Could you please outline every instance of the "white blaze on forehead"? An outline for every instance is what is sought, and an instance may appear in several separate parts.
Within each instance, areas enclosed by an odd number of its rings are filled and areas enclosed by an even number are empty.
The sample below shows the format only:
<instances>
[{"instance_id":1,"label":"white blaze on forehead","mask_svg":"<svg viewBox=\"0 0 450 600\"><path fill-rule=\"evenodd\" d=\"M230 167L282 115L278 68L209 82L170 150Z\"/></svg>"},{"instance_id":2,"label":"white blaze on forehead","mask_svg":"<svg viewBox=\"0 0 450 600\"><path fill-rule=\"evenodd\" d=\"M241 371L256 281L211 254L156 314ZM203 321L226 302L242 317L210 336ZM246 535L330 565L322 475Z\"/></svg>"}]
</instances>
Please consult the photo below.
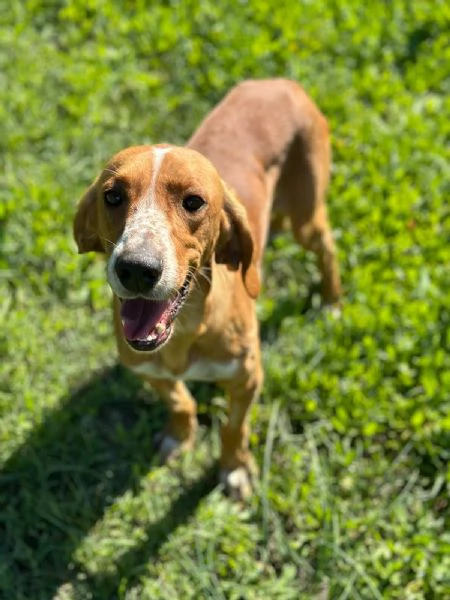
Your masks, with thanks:
<instances>
[{"instance_id":1,"label":"white blaze on forehead","mask_svg":"<svg viewBox=\"0 0 450 600\"><path fill-rule=\"evenodd\" d=\"M166 213L155 204L157 180L164 158L171 150L171 148L153 148L152 152L154 159L152 165L152 174L150 186L136 204L136 211L127 219L123 233L118 241L108 262L107 274L110 284L115 292L120 296L126 296L127 294L117 277L114 266L117 259L125 252L137 251L145 259L146 247L150 253L158 252L162 260L163 266L163 272L151 295L156 299L164 299L177 287L177 265L175 248L172 242L170 224Z\"/></svg>"},{"instance_id":2,"label":"white blaze on forehead","mask_svg":"<svg viewBox=\"0 0 450 600\"><path fill-rule=\"evenodd\" d=\"M153 148L152 152L154 156L153 171L151 183L150 187L149 200L152 201L154 197L156 186L157 178L165 155L171 151L171 148Z\"/></svg>"}]
</instances>

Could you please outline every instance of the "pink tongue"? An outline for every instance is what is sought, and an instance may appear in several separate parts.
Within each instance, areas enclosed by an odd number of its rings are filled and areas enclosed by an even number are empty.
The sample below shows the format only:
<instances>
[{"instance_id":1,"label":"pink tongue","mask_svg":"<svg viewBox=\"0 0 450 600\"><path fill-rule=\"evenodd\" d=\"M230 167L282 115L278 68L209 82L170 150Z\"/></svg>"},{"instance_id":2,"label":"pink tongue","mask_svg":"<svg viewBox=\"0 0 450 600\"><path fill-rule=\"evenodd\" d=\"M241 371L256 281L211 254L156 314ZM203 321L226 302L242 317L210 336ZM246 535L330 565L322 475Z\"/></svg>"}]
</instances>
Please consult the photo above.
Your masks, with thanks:
<instances>
[{"instance_id":1,"label":"pink tongue","mask_svg":"<svg viewBox=\"0 0 450 600\"><path fill-rule=\"evenodd\" d=\"M170 301L151 301L140 298L136 298L122 301L121 314L125 337L129 340L145 340L156 325L161 319L164 313L170 305Z\"/></svg>"}]
</instances>

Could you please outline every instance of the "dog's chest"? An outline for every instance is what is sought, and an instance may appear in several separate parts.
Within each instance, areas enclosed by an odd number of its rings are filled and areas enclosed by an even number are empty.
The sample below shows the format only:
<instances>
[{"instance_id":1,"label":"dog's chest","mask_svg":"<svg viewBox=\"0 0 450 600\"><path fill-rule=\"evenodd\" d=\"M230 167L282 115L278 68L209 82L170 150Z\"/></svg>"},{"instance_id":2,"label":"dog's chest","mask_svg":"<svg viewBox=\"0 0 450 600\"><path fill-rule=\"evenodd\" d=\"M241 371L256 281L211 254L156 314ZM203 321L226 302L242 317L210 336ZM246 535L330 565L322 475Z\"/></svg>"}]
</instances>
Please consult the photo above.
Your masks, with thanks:
<instances>
[{"instance_id":1,"label":"dog's chest","mask_svg":"<svg viewBox=\"0 0 450 600\"><path fill-rule=\"evenodd\" d=\"M204 358L201 358L190 362L185 370L179 373L175 373L162 365L152 361L140 363L131 367L134 372L152 379L176 380L191 381L224 381L232 379L237 373L239 368L239 359L232 359L228 361L215 361Z\"/></svg>"}]
</instances>

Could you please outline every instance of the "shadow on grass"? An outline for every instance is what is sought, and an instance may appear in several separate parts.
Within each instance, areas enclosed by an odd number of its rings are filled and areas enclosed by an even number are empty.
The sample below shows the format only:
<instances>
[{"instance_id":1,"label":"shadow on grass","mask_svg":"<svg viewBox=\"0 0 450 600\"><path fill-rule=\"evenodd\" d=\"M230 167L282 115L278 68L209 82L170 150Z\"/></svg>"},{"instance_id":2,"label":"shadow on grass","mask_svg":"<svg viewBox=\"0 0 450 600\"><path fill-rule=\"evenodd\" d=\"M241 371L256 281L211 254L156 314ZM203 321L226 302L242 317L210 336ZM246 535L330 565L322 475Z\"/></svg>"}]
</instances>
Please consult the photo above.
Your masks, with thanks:
<instances>
[{"instance_id":1,"label":"shadow on grass","mask_svg":"<svg viewBox=\"0 0 450 600\"><path fill-rule=\"evenodd\" d=\"M170 534L187 521L188 517L193 514L201 499L213 490L216 484L216 469L213 464L204 473L200 479L185 487L180 495L173 503L163 519L149 527L146 532L146 541L126 553L115 565L115 572L111 574L101 574L89 578L82 586L82 590L88 590L90 597L97 599L108 599L116 597L117 590L125 588L129 590L137 584L147 568L149 561L157 556L161 547L168 538Z\"/></svg>"},{"instance_id":2,"label":"shadow on grass","mask_svg":"<svg viewBox=\"0 0 450 600\"><path fill-rule=\"evenodd\" d=\"M73 578L76 568L72 563L74 551L115 498L129 489L135 489L154 459L153 436L161 427L165 414L160 404L149 405L143 402L144 393L139 382L122 368L114 367L100 373L65 399L55 411L49 412L24 443L9 459L0 474L0 597L11 599L17 598L52 599L59 585ZM151 537L158 540L125 556L119 565L121 574L133 563L134 571L140 563L155 555L167 536L190 516L203 496L212 489L212 475L209 471L202 479L180 495L162 520L154 525ZM110 589L116 583L112 579L92 582L95 589ZM110 598L96 593L95 598Z\"/></svg>"}]
</instances>

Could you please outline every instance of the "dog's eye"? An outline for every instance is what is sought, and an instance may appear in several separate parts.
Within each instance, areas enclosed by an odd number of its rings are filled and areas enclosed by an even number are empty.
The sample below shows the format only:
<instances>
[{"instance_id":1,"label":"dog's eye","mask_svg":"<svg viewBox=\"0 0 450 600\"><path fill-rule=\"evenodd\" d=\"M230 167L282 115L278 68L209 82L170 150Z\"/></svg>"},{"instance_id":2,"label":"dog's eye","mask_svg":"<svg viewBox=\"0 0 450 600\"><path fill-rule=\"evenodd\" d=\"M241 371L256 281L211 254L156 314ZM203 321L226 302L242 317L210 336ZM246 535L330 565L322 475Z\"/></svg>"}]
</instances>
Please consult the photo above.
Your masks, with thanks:
<instances>
[{"instance_id":1,"label":"dog's eye","mask_svg":"<svg viewBox=\"0 0 450 600\"><path fill-rule=\"evenodd\" d=\"M123 201L123 194L118 190L113 189L105 191L104 196L105 203L110 206L114 207L120 205Z\"/></svg>"},{"instance_id":2,"label":"dog's eye","mask_svg":"<svg viewBox=\"0 0 450 600\"><path fill-rule=\"evenodd\" d=\"M199 196L195 195L188 195L183 200L183 208L187 211L191 213L197 212L200 209L205 205L205 201Z\"/></svg>"}]
</instances>

